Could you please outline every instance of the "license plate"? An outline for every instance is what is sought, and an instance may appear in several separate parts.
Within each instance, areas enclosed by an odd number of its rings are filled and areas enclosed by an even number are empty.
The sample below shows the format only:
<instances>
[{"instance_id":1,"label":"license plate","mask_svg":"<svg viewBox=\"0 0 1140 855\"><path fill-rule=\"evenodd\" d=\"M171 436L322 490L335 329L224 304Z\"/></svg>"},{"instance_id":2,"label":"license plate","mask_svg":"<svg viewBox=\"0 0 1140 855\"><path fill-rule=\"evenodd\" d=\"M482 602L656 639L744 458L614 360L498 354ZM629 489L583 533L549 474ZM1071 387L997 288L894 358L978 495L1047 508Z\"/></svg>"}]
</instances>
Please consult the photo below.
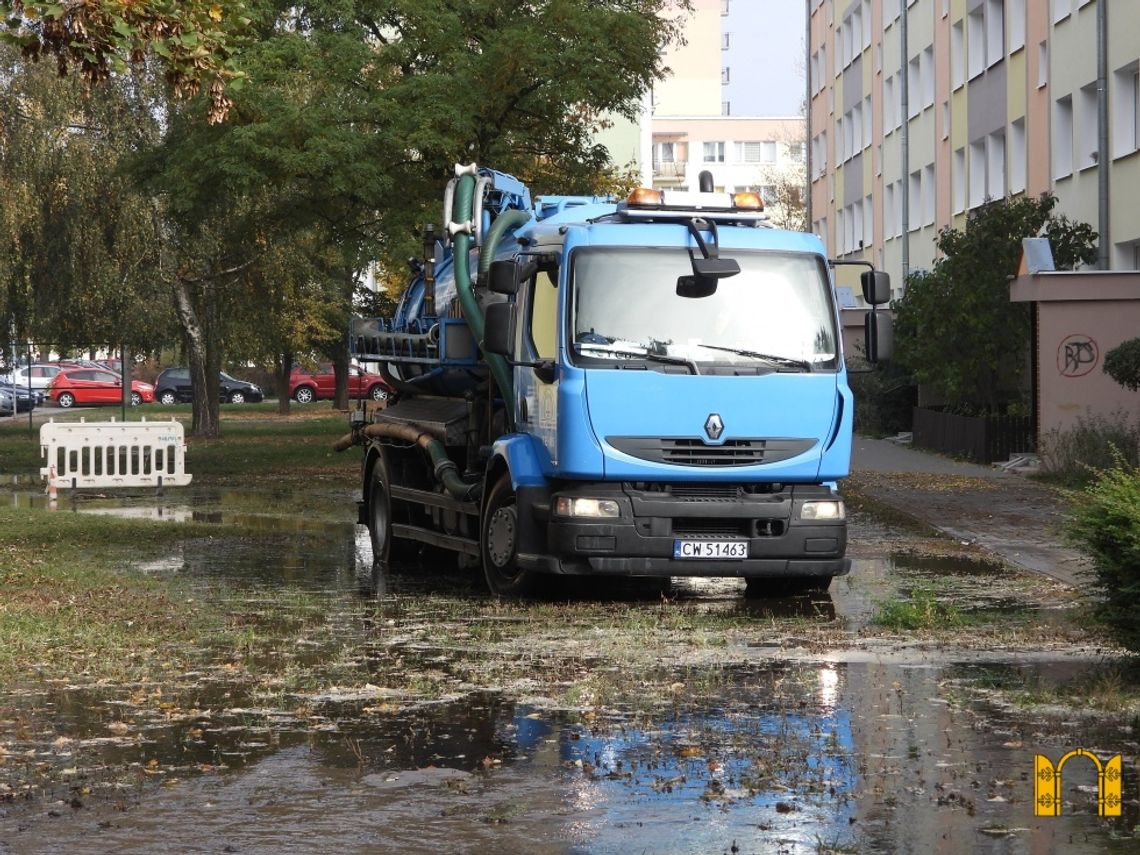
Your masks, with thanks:
<instances>
[{"instance_id":1,"label":"license plate","mask_svg":"<svg viewBox=\"0 0 1140 855\"><path fill-rule=\"evenodd\" d=\"M748 541L705 540L675 539L673 559L710 559L719 560L732 559L732 560L748 558Z\"/></svg>"}]
</instances>

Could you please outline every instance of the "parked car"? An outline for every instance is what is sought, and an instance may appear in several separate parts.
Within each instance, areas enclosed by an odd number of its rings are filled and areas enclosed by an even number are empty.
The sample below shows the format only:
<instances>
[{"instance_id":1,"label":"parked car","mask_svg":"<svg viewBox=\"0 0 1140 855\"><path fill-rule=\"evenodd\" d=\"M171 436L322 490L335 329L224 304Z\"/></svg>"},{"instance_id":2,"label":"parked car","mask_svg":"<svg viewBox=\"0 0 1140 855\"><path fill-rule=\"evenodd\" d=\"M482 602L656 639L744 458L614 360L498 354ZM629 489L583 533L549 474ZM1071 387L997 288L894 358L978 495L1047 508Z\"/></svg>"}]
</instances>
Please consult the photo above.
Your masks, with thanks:
<instances>
[{"instance_id":1,"label":"parked car","mask_svg":"<svg viewBox=\"0 0 1140 855\"><path fill-rule=\"evenodd\" d=\"M103 368L64 368L55 377L49 389L49 395L61 408L69 408L76 405L116 404L122 400L122 376ZM130 399L133 406L154 401L154 387L150 384L132 379Z\"/></svg>"},{"instance_id":2,"label":"parked car","mask_svg":"<svg viewBox=\"0 0 1140 855\"><path fill-rule=\"evenodd\" d=\"M289 396L302 405L318 399L334 399L336 384L334 370L331 364L319 365L315 370L310 371L298 366L292 369L289 380ZM386 399L391 389L382 376L367 372L356 366L349 366L348 391L350 398L368 397L377 401Z\"/></svg>"},{"instance_id":3,"label":"parked car","mask_svg":"<svg viewBox=\"0 0 1140 855\"><path fill-rule=\"evenodd\" d=\"M169 404L192 401L193 395L189 368L174 367L163 370L155 381L155 400L163 404ZM262 401L264 396L262 389L258 385L235 378L225 372L219 372L219 392L221 403L254 403Z\"/></svg>"},{"instance_id":4,"label":"parked car","mask_svg":"<svg viewBox=\"0 0 1140 855\"><path fill-rule=\"evenodd\" d=\"M19 387L45 390L50 386L52 381L65 367L57 364L34 363L30 365L17 366L5 375L4 379Z\"/></svg>"},{"instance_id":5,"label":"parked car","mask_svg":"<svg viewBox=\"0 0 1140 855\"><path fill-rule=\"evenodd\" d=\"M27 412L42 402L42 392L33 389L30 393L27 387L16 386L6 382L0 382L0 416L10 416L22 412Z\"/></svg>"}]
</instances>

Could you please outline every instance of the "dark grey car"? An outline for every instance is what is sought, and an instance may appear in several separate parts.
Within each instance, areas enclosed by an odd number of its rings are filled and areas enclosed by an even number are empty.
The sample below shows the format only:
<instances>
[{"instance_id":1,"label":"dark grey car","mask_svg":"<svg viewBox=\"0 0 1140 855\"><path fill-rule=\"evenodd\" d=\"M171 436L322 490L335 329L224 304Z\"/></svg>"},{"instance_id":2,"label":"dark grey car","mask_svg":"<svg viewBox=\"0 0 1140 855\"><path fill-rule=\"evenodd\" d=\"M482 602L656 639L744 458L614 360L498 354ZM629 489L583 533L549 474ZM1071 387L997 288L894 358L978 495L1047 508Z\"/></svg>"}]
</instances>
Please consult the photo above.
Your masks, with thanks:
<instances>
[{"instance_id":1,"label":"dark grey car","mask_svg":"<svg viewBox=\"0 0 1140 855\"><path fill-rule=\"evenodd\" d=\"M160 373L155 382L155 401L164 404L170 404L192 401L193 395L189 368L174 367L166 369ZM219 395L222 403L254 403L262 401L264 396L260 387L255 384L235 378L224 372L219 372Z\"/></svg>"}]
</instances>

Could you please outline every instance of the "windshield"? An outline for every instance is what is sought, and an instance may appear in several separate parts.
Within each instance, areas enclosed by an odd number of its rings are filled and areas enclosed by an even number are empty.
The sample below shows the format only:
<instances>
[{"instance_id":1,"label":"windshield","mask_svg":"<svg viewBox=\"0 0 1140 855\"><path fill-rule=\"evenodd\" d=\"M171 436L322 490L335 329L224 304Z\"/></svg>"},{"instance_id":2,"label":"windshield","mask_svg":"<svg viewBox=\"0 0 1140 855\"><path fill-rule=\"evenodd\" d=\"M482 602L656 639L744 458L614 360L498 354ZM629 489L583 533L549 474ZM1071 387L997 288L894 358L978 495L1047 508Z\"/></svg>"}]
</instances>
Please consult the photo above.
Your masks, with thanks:
<instances>
[{"instance_id":1,"label":"windshield","mask_svg":"<svg viewBox=\"0 0 1140 855\"><path fill-rule=\"evenodd\" d=\"M742 272L716 281L715 292L700 296L679 296L678 278L693 274L688 252L682 249L643 248L593 249L577 252L573 269L572 349L575 357L623 361L640 358L661 364L734 367L748 365L760 370L809 371L837 366L837 339L827 271L821 259L810 254L722 250L722 255L736 259Z\"/></svg>"}]
</instances>

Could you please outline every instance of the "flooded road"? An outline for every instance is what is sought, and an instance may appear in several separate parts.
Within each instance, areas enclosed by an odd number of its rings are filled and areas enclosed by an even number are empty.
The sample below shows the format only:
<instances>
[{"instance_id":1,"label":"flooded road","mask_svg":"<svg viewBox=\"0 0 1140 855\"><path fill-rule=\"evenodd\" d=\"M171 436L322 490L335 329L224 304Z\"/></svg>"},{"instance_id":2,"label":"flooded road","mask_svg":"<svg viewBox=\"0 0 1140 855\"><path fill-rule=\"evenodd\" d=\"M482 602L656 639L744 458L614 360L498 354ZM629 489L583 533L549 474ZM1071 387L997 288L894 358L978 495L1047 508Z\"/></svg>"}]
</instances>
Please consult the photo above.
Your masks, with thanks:
<instances>
[{"instance_id":1,"label":"flooded road","mask_svg":"<svg viewBox=\"0 0 1140 855\"><path fill-rule=\"evenodd\" d=\"M738 580L678 581L669 592L626 583L586 592L572 585L546 603L509 604L490 600L472 575L435 560L430 571L411 566L373 569L366 530L350 525L352 502L334 499L299 516L297 496L203 492L184 499L85 500L55 512L139 514L264 531L270 538L196 537L133 569L190 582L196 596L241 616L252 626L246 660L203 639L193 667L175 667L160 686L38 682L5 689L0 717L0 853L83 852L720 853L781 852L1134 852L1140 815L1136 735L1131 715L1087 707L1085 695L1111 692L1116 667L1078 627L1079 600L1064 587L987 563L981 556L890 529L870 518L852 521L853 572L821 596L749 602ZM1064 766L1060 816L1035 816L1035 754L1056 760L1078 746L1103 759L1123 755L1122 816L1097 816L1097 776L1090 760Z\"/></svg>"}]
</instances>

